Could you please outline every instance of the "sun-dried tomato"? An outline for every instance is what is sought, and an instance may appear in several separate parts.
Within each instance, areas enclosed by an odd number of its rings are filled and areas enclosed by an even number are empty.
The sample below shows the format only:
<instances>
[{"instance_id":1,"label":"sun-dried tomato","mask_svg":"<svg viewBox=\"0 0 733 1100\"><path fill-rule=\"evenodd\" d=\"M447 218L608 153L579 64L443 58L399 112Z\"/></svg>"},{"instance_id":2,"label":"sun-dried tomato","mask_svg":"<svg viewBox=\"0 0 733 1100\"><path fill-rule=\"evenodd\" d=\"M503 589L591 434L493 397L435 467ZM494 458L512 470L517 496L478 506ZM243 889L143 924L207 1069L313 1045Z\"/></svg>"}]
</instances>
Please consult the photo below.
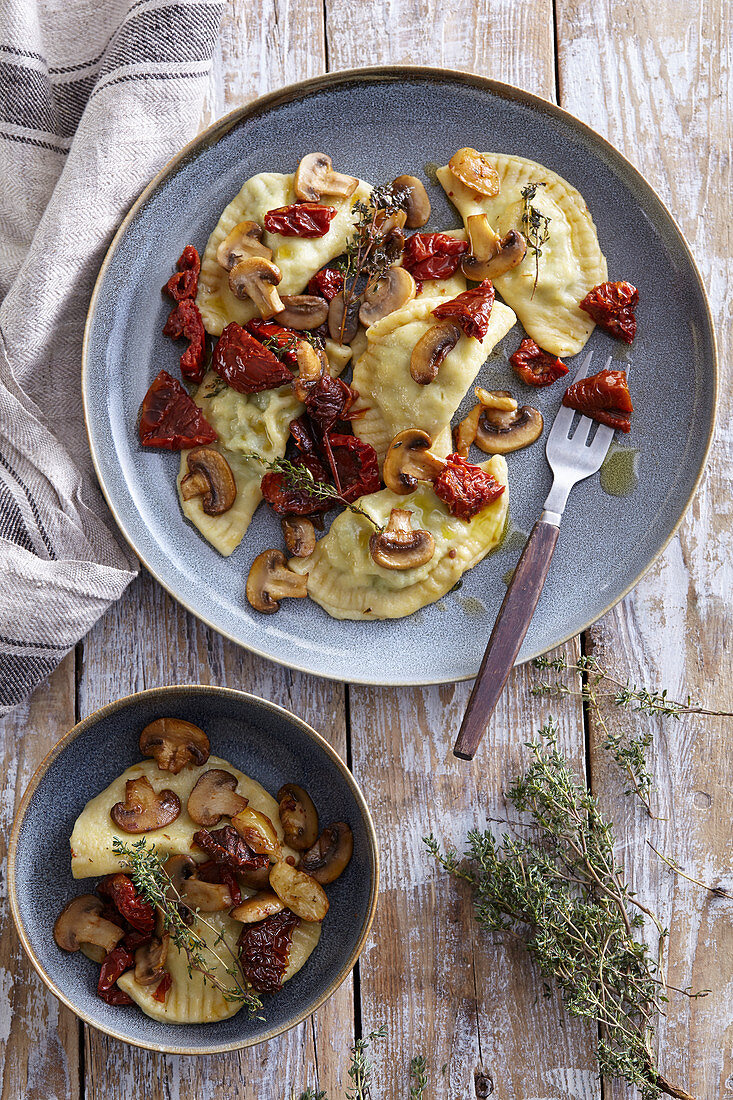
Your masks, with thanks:
<instances>
[{"instance_id":1,"label":"sun-dried tomato","mask_svg":"<svg viewBox=\"0 0 733 1100\"><path fill-rule=\"evenodd\" d=\"M201 410L194 403L182 385L165 371L161 371L151 385L141 404L141 414L139 422L139 435L142 446L179 450L210 443L217 439L217 433L206 420Z\"/></svg>"},{"instance_id":2,"label":"sun-dried tomato","mask_svg":"<svg viewBox=\"0 0 733 1100\"><path fill-rule=\"evenodd\" d=\"M262 478L261 491L265 499L278 516L295 515L307 516L327 512L333 505L332 501L309 493L307 489L291 485L287 473L269 472ZM307 468L315 482L330 483L324 467L317 455L303 455L292 458L293 465Z\"/></svg>"},{"instance_id":3,"label":"sun-dried tomato","mask_svg":"<svg viewBox=\"0 0 733 1100\"><path fill-rule=\"evenodd\" d=\"M247 331L235 322L231 322L224 329L215 347L212 358L212 369L234 389L242 393L254 393L281 387L293 380L293 375L279 360L272 351L265 347Z\"/></svg>"},{"instance_id":4,"label":"sun-dried tomato","mask_svg":"<svg viewBox=\"0 0 733 1100\"><path fill-rule=\"evenodd\" d=\"M170 313L162 332L173 340L188 339L190 344L180 357L180 366L183 376L191 381L200 382L204 376L205 340L205 331L199 310L194 300L184 299L178 303Z\"/></svg>"},{"instance_id":5,"label":"sun-dried tomato","mask_svg":"<svg viewBox=\"0 0 733 1100\"><path fill-rule=\"evenodd\" d=\"M492 307L495 297L493 285L490 280L486 280L478 286L467 290L456 297L443 303L431 311L434 317L441 319L450 319L460 326L466 336L482 341L488 331Z\"/></svg>"},{"instance_id":6,"label":"sun-dried tomato","mask_svg":"<svg viewBox=\"0 0 733 1100\"><path fill-rule=\"evenodd\" d=\"M519 347L509 358L509 363L523 382L534 387L544 387L552 384L559 378L567 374L569 368L558 358L543 350L531 338L524 338Z\"/></svg>"},{"instance_id":7,"label":"sun-dried tomato","mask_svg":"<svg viewBox=\"0 0 733 1100\"><path fill-rule=\"evenodd\" d=\"M268 211L264 217L264 227L268 232L290 237L311 238L320 238L328 232L330 224L338 212L335 208L310 202L300 202Z\"/></svg>"},{"instance_id":8,"label":"sun-dried tomato","mask_svg":"<svg viewBox=\"0 0 733 1100\"><path fill-rule=\"evenodd\" d=\"M115 986L117 979L125 972L135 966L134 955L124 947L118 946L106 955L101 965L97 989L98 995L110 1004L129 1004L133 1003L127 994Z\"/></svg>"},{"instance_id":9,"label":"sun-dried tomato","mask_svg":"<svg viewBox=\"0 0 733 1100\"><path fill-rule=\"evenodd\" d=\"M165 1003L167 994L172 985L172 975L166 971L152 994L153 999L160 1003Z\"/></svg>"},{"instance_id":10,"label":"sun-dried tomato","mask_svg":"<svg viewBox=\"0 0 733 1100\"><path fill-rule=\"evenodd\" d=\"M228 868L232 871L261 868L269 863L269 856L255 853L232 826L228 825L213 832L202 828L193 834L193 843L204 850L214 862Z\"/></svg>"},{"instance_id":11,"label":"sun-dried tomato","mask_svg":"<svg viewBox=\"0 0 733 1100\"><path fill-rule=\"evenodd\" d=\"M280 325L274 322L260 319L254 319L245 325L246 330L261 343L268 340L267 349L272 351L276 358L292 367L297 367L297 359L298 345L303 338L305 334Z\"/></svg>"},{"instance_id":12,"label":"sun-dried tomato","mask_svg":"<svg viewBox=\"0 0 733 1100\"><path fill-rule=\"evenodd\" d=\"M152 930L148 932L133 930L127 932L120 943L129 951L134 952L139 947L147 945L152 940Z\"/></svg>"},{"instance_id":13,"label":"sun-dried tomato","mask_svg":"<svg viewBox=\"0 0 733 1100\"><path fill-rule=\"evenodd\" d=\"M603 370L596 374L579 380L570 386L563 397L562 404L614 429L626 432L630 431L630 418L633 408L625 371L615 371Z\"/></svg>"},{"instance_id":14,"label":"sun-dried tomato","mask_svg":"<svg viewBox=\"0 0 733 1100\"><path fill-rule=\"evenodd\" d=\"M304 404L309 416L316 428L323 434L330 432L338 420L344 419L354 399L353 393L349 386L340 379L334 378L325 372L309 387Z\"/></svg>"},{"instance_id":15,"label":"sun-dried tomato","mask_svg":"<svg viewBox=\"0 0 733 1100\"><path fill-rule=\"evenodd\" d=\"M228 889L233 905L239 905L241 901L241 891L239 883L233 872L226 867L211 860L198 866L196 873L199 879L206 882L225 885Z\"/></svg>"},{"instance_id":16,"label":"sun-dried tomato","mask_svg":"<svg viewBox=\"0 0 733 1100\"><path fill-rule=\"evenodd\" d=\"M97 892L104 897L109 897L117 910L136 930L146 932L153 930L155 923L155 914L153 906L147 901L140 897L131 879L123 873L117 873L104 877L97 886Z\"/></svg>"},{"instance_id":17,"label":"sun-dried tomato","mask_svg":"<svg viewBox=\"0 0 733 1100\"><path fill-rule=\"evenodd\" d=\"M344 289L344 277L342 273L332 268L326 267L317 272L309 281L307 289L309 294L321 296L329 302L339 294Z\"/></svg>"},{"instance_id":18,"label":"sun-dried tomato","mask_svg":"<svg viewBox=\"0 0 733 1100\"><path fill-rule=\"evenodd\" d=\"M278 992L282 985L282 979L287 966L293 934L300 922L299 918L287 908L278 913L268 917L264 920L244 927L238 941L242 971L255 990L262 993Z\"/></svg>"},{"instance_id":19,"label":"sun-dried tomato","mask_svg":"<svg viewBox=\"0 0 733 1100\"><path fill-rule=\"evenodd\" d=\"M194 246L187 244L176 264L177 272L167 281L164 290L172 299L178 302L187 299L192 299L196 297L198 286L198 278L201 266L199 254Z\"/></svg>"},{"instance_id":20,"label":"sun-dried tomato","mask_svg":"<svg viewBox=\"0 0 733 1100\"><path fill-rule=\"evenodd\" d=\"M639 300L639 294L637 288L625 281L603 283L593 288L580 303L580 308L589 314L598 325L610 334L630 345L633 341L636 333L636 325L635 308Z\"/></svg>"},{"instance_id":21,"label":"sun-dried tomato","mask_svg":"<svg viewBox=\"0 0 733 1100\"><path fill-rule=\"evenodd\" d=\"M378 491L381 485L377 456L373 447L352 435L330 434L328 438L333 454L341 487L340 492L343 499L350 503L362 496Z\"/></svg>"},{"instance_id":22,"label":"sun-dried tomato","mask_svg":"<svg viewBox=\"0 0 733 1100\"><path fill-rule=\"evenodd\" d=\"M443 233L416 233L409 237L406 243L402 261L403 265L413 276L416 280L444 279L453 276L461 263L461 257L469 252L469 244Z\"/></svg>"},{"instance_id":23,"label":"sun-dried tomato","mask_svg":"<svg viewBox=\"0 0 733 1100\"><path fill-rule=\"evenodd\" d=\"M435 493L447 506L452 515L465 520L469 520L503 493L505 487L497 482L494 477L478 466L470 463L455 452L447 457L445 467L433 482Z\"/></svg>"}]
</instances>

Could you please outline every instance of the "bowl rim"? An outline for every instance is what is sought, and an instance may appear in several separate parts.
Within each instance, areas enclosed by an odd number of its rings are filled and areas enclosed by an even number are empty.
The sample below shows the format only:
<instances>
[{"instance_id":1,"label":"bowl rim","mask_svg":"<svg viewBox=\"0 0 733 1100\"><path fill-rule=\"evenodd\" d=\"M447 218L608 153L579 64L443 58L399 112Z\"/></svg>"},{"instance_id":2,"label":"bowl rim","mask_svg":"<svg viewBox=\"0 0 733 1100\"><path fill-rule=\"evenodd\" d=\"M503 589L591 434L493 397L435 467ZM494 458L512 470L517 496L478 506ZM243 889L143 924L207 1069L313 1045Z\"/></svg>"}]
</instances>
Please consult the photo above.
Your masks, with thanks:
<instances>
[{"instance_id":1,"label":"bowl rim","mask_svg":"<svg viewBox=\"0 0 733 1100\"><path fill-rule=\"evenodd\" d=\"M181 1055L203 1055L224 1053L264 1043L294 1028L313 1014L340 987L356 964L363 950L374 920L378 897L380 870L378 845L376 831L367 803L354 777L335 749L311 726L288 709L254 694L233 688L202 684L180 684L149 688L123 696L95 710L77 723L50 749L32 775L16 811L9 839L7 861L8 891L12 918L22 945L35 970L49 990L81 1020L101 1032L128 1045L161 1053ZM28 807L41 781L65 748L99 721L129 706L133 701L164 697L179 693L214 695L231 698L242 706L254 702L295 724L336 765L359 808L365 823L369 850L371 885L368 908L359 938L348 959L324 992L304 1010L283 1026L272 1028L260 1035L240 1041L223 1043L208 1047L173 1045L136 1040L93 1019L80 1009L60 990L35 953L21 915L16 888L16 861L19 833Z\"/></svg>"}]
</instances>

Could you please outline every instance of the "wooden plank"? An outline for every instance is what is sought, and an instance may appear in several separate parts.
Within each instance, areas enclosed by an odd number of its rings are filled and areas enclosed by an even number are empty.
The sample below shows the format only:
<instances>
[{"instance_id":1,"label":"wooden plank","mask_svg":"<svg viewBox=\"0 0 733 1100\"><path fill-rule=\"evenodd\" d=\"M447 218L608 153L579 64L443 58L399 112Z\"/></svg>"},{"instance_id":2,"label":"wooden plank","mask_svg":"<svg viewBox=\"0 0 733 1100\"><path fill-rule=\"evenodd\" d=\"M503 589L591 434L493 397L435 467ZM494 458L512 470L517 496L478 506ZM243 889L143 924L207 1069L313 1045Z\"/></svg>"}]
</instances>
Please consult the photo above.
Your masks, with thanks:
<instances>
[{"instance_id":1,"label":"wooden plank","mask_svg":"<svg viewBox=\"0 0 733 1100\"><path fill-rule=\"evenodd\" d=\"M699 262L717 323L723 373L720 397L718 437L703 486L678 535L633 594L589 633L594 653L611 666L648 686L667 687L672 698L687 695L714 709L733 709L731 635L731 443L731 368L730 297L733 278L731 222L726 203L717 198L731 195L730 131L731 127L730 71L726 54L733 32L731 5L720 0L666 0L647 7L611 0L557 0L561 102L617 145L645 174L679 222ZM674 856L690 874L710 882L729 881L733 833L730 811L730 778L733 768L730 722L698 718L652 723L628 714L613 720L612 729L654 730L653 764L660 820L650 822L637 802L621 798L621 780L611 773L595 738L592 749L592 782L605 807L620 821L619 844L636 886L670 928L667 974L672 985L713 990L708 998L691 1002L673 992L658 1036L663 1073L697 1097L712 1100L730 1096L733 1085L730 1031L733 1014L731 903L701 891L661 867L645 841ZM610 1084L603 1095L616 1100L629 1092Z\"/></svg>"},{"instance_id":2,"label":"wooden plank","mask_svg":"<svg viewBox=\"0 0 733 1100\"><path fill-rule=\"evenodd\" d=\"M382 850L383 880L374 934L360 966L363 1032L386 1022L390 1041L374 1050L376 1096L402 1097L411 1055L424 1052L431 1062L430 1094L463 1097L496 1095L505 1100L554 1095L580 1100L599 1097L591 1034L543 998L537 977L522 955L482 936L472 919L470 905L422 851L421 838L431 828L442 841L462 845L468 829L502 813L502 792L521 766L523 744L546 714L530 692L533 673L520 669L511 676L505 696L473 765L454 760L451 750L468 696L468 684L421 690L351 688L352 768L370 798ZM369 63L407 62L468 68L520 85L552 99L554 87L552 5L549 0L479 3L457 0L448 8L403 0L385 6L376 0L360 4L358 20L336 0L327 3L328 50L331 67L344 68ZM583 724L580 709L570 704L554 708L561 724L562 743L579 766L583 767Z\"/></svg>"},{"instance_id":3,"label":"wooden plank","mask_svg":"<svg viewBox=\"0 0 733 1100\"><path fill-rule=\"evenodd\" d=\"M0 1075L2 1100L17 1100L21 1097L52 1097L61 1100L75 1100L80 1094L78 1055L79 1025L76 1017L47 990L28 960L20 944L10 915L3 873L0 918ZM0 722L0 742L2 746L2 763L0 767L0 857L4 864L11 825L24 790L44 756L74 723L74 678L75 656L72 652L32 697Z\"/></svg>"}]
</instances>

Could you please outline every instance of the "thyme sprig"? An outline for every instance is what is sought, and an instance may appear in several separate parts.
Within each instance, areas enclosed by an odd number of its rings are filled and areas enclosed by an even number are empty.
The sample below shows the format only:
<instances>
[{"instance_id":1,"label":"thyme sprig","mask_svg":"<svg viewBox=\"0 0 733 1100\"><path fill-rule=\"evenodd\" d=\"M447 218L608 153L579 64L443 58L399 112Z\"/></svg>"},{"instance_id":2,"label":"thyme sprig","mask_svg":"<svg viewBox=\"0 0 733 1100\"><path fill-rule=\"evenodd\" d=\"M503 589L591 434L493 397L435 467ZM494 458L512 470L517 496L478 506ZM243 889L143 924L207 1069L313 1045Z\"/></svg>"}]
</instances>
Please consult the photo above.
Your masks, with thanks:
<instances>
[{"instance_id":1,"label":"thyme sprig","mask_svg":"<svg viewBox=\"0 0 733 1100\"><path fill-rule=\"evenodd\" d=\"M409 1100L422 1100L423 1095L427 1087L427 1063L424 1056L420 1055L412 1058L410 1064L410 1078L412 1082L409 1096Z\"/></svg>"},{"instance_id":2,"label":"thyme sprig","mask_svg":"<svg viewBox=\"0 0 733 1100\"><path fill-rule=\"evenodd\" d=\"M261 998L249 986L244 978L237 955L232 950L221 933L200 912L188 906L165 869L155 845L148 846L145 836L130 846L115 836L112 850L123 859L128 873L141 897L159 910L172 943L185 954L188 964L189 978L195 970L202 974L205 982L217 988L226 1001L242 1003L256 1019L263 1019ZM199 923L215 933L216 938L210 946L187 921L184 913L194 916ZM227 985L214 974L214 969L205 957L211 955L231 980L232 985ZM221 945L230 959L226 959L215 949Z\"/></svg>"},{"instance_id":3,"label":"thyme sprig","mask_svg":"<svg viewBox=\"0 0 733 1100\"><path fill-rule=\"evenodd\" d=\"M636 1085L644 1100L655 1100L663 1094L690 1100L689 1094L666 1081L657 1068L652 1048L656 1020L667 997L658 965L639 935L646 915L656 923L661 946L668 932L632 891L614 854L615 839L611 825L604 820L592 795L578 779L558 749L556 724L550 720L528 746L532 755L527 772L515 780L506 797L517 812L529 814L530 837L516 835L522 824L500 837L476 829L469 832L464 859L451 849L443 854L433 834L423 839L429 851L449 873L467 881L472 889L476 919L483 928L508 935L524 944L549 988L554 983L569 1014L595 1022L599 1030L597 1056L600 1074Z\"/></svg>"},{"instance_id":4,"label":"thyme sprig","mask_svg":"<svg viewBox=\"0 0 733 1100\"><path fill-rule=\"evenodd\" d=\"M535 277L532 295L533 296L537 286L539 275L539 263L543 247L549 239L549 226L551 218L543 214L532 204L537 192L537 188L546 186L546 182L528 183L521 191L523 206L521 217L521 227L526 240L528 250L532 252L535 258Z\"/></svg>"},{"instance_id":5,"label":"thyme sprig","mask_svg":"<svg viewBox=\"0 0 733 1100\"><path fill-rule=\"evenodd\" d=\"M351 1062L348 1072L352 1086L345 1093L347 1100L372 1100L371 1083L372 1066L367 1057L367 1050L374 1041L387 1037L386 1025L382 1025L364 1037L357 1040L351 1050ZM411 1084L408 1100L421 1100L427 1086L427 1063L423 1055L412 1057L410 1064L409 1077ZM325 1090L316 1090L312 1085L300 1094L299 1100L328 1100ZM296 1100L293 1093L292 1100Z\"/></svg>"},{"instance_id":6,"label":"thyme sprig","mask_svg":"<svg viewBox=\"0 0 733 1100\"><path fill-rule=\"evenodd\" d=\"M665 855L661 852L647 839L647 844L658 857L663 862L676 874L693 884L703 889L708 891L717 897L726 898L733 898L733 893L725 887L717 885L712 886L684 872L677 861Z\"/></svg>"}]
</instances>

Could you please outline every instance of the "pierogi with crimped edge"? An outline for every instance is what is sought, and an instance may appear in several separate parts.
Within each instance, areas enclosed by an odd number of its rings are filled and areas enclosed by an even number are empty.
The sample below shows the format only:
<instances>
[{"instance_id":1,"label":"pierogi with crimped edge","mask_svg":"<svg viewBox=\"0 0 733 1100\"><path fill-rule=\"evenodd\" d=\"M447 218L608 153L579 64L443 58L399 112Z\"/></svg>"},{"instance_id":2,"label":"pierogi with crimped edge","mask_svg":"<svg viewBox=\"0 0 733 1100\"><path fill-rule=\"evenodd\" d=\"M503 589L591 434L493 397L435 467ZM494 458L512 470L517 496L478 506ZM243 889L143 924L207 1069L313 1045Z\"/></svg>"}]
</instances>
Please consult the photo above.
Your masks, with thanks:
<instances>
[{"instance_id":1,"label":"pierogi with crimped edge","mask_svg":"<svg viewBox=\"0 0 733 1100\"><path fill-rule=\"evenodd\" d=\"M414 493L399 496L387 488L360 499L357 504L381 526L385 526L394 507L413 512L412 527L430 532L435 540L435 554L424 564L410 569L397 571L384 568L373 561L368 542L375 529L367 518L346 510L334 520L327 535L318 541L315 551L308 558L292 558L288 564L293 571L308 574L308 595L334 618L361 620L400 618L436 601L449 592L465 571L473 567L501 542L508 514L507 464L504 458L497 455L481 466L506 488L503 493L469 521L453 516L428 483L421 483Z\"/></svg>"},{"instance_id":2,"label":"pierogi with crimped edge","mask_svg":"<svg viewBox=\"0 0 733 1100\"><path fill-rule=\"evenodd\" d=\"M224 210L208 241L202 260L196 301L206 330L213 335L219 335L231 320L243 324L259 315L254 301L238 299L231 291L228 281L229 274L216 260L217 248L239 222L250 220L262 225L268 211L293 204L298 201L293 188L294 175L266 172L251 177ZM355 217L353 210L354 202L367 200L372 188L362 180L351 197L324 196L323 203L338 210L325 235L315 238L306 238L263 232L262 243L273 250L272 261L280 270L282 277L277 289L281 296L303 293L311 276L343 252L354 231Z\"/></svg>"},{"instance_id":3,"label":"pierogi with crimped edge","mask_svg":"<svg viewBox=\"0 0 733 1100\"><path fill-rule=\"evenodd\" d=\"M354 364L353 385L358 395L353 407L355 418L353 422L354 433L375 449L381 467L392 439L406 428L418 428L428 433L434 442L434 451L444 456L450 449L450 422L481 367L495 346L512 328L516 319L512 310L498 301L493 304L487 334L481 341L464 335L441 363L436 379L427 385L416 384L410 373L410 360L415 345L436 321L431 311L444 300L420 296L366 329L366 349Z\"/></svg>"},{"instance_id":4,"label":"pierogi with crimped edge","mask_svg":"<svg viewBox=\"0 0 733 1100\"><path fill-rule=\"evenodd\" d=\"M580 193L554 171L528 159L512 155L485 153L485 157L499 175L500 192L493 198L477 194L457 179L447 166L437 169L437 178L465 221L470 215L485 214L494 230L503 238L512 229L528 235L521 219L526 206L521 192L529 183L538 185L530 204L549 220L547 227L548 239L542 244L539 258L529 246L525 257L517 266L493 280L496 289L516 313L527 333L541 348L558 356L573 356L582 349L595 327L589 315L579 308L579 303L591 289L607 280L607 263L600 247L594 222Z\"/></svg>"}]
</instances>

